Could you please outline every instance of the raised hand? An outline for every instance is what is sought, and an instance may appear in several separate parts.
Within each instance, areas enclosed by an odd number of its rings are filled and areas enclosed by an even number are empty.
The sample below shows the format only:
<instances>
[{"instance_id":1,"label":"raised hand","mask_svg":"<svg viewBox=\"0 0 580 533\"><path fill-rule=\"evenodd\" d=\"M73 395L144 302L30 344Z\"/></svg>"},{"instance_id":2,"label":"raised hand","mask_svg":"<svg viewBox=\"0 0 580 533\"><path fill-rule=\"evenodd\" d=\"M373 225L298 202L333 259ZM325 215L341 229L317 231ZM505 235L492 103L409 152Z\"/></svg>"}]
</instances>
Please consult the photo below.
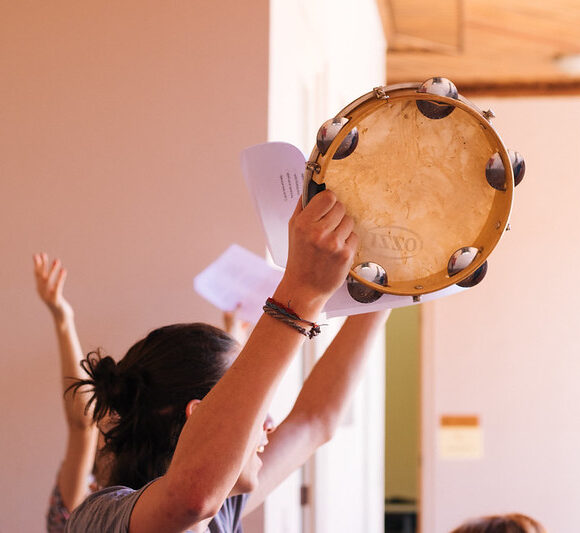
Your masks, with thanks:
<instances>
[{"instance_id":1,"label":"raised hand","mask_svg":"<svg viewBox=\"0 0 580 533\"><path fill-rule=\"evenodd\" d=\"M67 274L66 270L61 264L60 259L54 259L49 267L49 260L46 253L41 253L33 255L37 291L42 300L44 301L56 319L72 318L73 314L73 310L71 306L63 296L63 289Z\"/></svg>"},{"instance_id":2,"label":"raised hand","mask_svg":"<svg viewBox=\"0 0 580 533\"><path fill-rule=\"evenodd\" d=\"M289 255L285 275L286 281L299 286L302 294L309 293L315 298L320 297L327 299L345 280L358 245L358 237L353 232L354 223L332 191L326 190L316 195L304 209L299 201L289 223Z\"/></svg>"},{"instance_id":3,"label":"raised hand","mask_svg":"<svg viewBox=\"0 0 580 533\"><path fill-rule=\"evenodd\" d=\"M238 304L234 310L230 311L224 311L223 316L224 330L240 343L242 345L245 343L251 330L250 323L246 322L239 318L238 313L241 304Z\"/></svg>"}]
</instances>

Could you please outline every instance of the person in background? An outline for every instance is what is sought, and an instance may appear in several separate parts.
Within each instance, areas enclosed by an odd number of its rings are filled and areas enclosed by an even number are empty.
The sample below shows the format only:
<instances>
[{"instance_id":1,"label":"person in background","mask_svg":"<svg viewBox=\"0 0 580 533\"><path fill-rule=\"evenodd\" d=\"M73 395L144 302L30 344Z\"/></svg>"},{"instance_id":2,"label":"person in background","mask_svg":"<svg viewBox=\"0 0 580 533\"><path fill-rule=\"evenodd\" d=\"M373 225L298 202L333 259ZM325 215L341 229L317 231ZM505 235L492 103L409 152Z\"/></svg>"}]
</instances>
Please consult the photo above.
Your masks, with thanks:
<instances>
[{"instance_id":1,"label":"person in background","mask_svg":"<svg viewBox=\"0 0 580 533\"><path fill-rule=\"evenodd\" d=\"M230 335L242 346L244 345L251 331L251 324L239 318L239 310L242 304L238 304L232 311L223 311L222 317L225 331Z\"/></svg>"},{"instance_id":2,"label":"person in background","mask_svg":"<svg viewBox=\"0 0 580 533\"><path fill-rule=\"evenodd\" d=\"M465 522L450 533L546 533L545 529L539 522L528 516L515 513L517 514L510 514L487 516L474 519Z\"/></svg>"},{"instance_id":3,"label":"person in background","mask_svg":"<svg viewBox=\"0 0 580 533\"><path fill-rule=\"evenodd\" d=\"M67 437L66 452L50 497L46 523L48 533L62 533L72 510L99 487L106 486L107 482L104 470L105 460L97 460L98 454L97 448L103 445L102 436L92 418L92 410L87 408L88 398L87 394L75 394L67 390L75 379L86 379L89 375L80 367L84 356L75 326L74 311L70 303L64 298L63 291L68 272L62 265L61 260L57 258L50 262L46 253L38 253L33 255L37 293L47 306L53 318L59 346L59 356L62 395L67 425ZM250 324L238 318L236 308L232 311L223 313L224 329L242 345L246 340L250 329ZM97 473L98 465L102 471Z\"/></svg>"},{"instance_id":4,"label":"person in background","mask_svg":"<svg viewBox=\"0 0 580 533\"><path fill-rule=\"evenodd\" d=\"M96 531L141 533L156 532L184 532L239 533L241 517L257 507L275 487L333 436L358 380L375 333L383 328L389 311L350 316L306 380L289 415L273 432L268 410L273 394L304 339L314 337L321 329L315 322L325 303L346 278L357 246L352 220L330 190L318 193L303 210L299 202L289 224L289 257L282 281L264 306L264 312L241 351L232 336L207 324L176 324L158 328L132 346L119 362L98 352L90 354L83 363L91 378L78 381L74 388L89 386L93 389L94 415L96 422L110 415L116 422L105 434L105 449L112 458L111 486L88 497L72 514L66 528L70 532Z\"/></svg>"},{"instance_id":5,"label":"person in background","mask_svg":"<svg viewBox=\"0 0 580 533\"><path fill-rule=\"evenodd\" d=\"M76 330L73 307L62 295L67 274L59 259L55 259L50 263L46 252L33 255L37 291L41 299L46 305L51 313L56 331L59 346L61 385L67 428L67 439L65 452L50 499L47 517L47 532L52 533L63 532L70 513L76 507L80 504L91 491L91 485L94 481L92 474L97 446L97 427L92 418L92 411L87 409L88 396L82 393L74 394L68 389L75 379L86 379L87 375L79 364L84 357Z\"/></svg>"}]
</instances>

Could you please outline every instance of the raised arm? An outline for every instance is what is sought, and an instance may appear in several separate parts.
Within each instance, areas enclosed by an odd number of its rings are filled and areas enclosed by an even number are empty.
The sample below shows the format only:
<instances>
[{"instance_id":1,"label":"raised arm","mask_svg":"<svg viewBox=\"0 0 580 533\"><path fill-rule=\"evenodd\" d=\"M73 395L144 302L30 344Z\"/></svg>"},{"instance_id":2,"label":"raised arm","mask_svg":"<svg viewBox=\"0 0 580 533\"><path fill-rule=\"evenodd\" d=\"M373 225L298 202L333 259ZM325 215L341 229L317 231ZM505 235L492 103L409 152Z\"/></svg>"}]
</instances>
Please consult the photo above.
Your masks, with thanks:
<instances>
[{"instance_id":1,"label":"raised arm","mask_svg":"<svg viewBox=\"0 0 580 533\"><path fill-rule=\"evenodd\" d=\"M269 493L291 473L305 462L314 453L317 448L332 438L348 405L353 392L360 378L366 359L376 335L384 326L391 310L351 316L347 319L321 358L317 362L304 384L292 410L283 422L269 436L270 443L266 448L263 455L264 464L260 472L258 488L252 493L244 511L248 513L262 502Z\"/></svg>"},{"instance_id":2,"label":"raised arm","mask_svg":"<svg viewBox=\"0 0 580 533\"><path fill-rule=\"evenodd\" d=\"M224 330L234 338L239 344L243 346L247 340L248 337L251 330L251 324L239 318L239 310L240 304L236 308L231 311L224 311L223 316Z\"/></svg>"},{"instance_id":3,"label":"raised arm","mask_svg":"<svg viewBox=\"0 0 580 533\"><path fill-rule=\"evenodd\" d=\"M136 503L131 516L130 531L140 533L155 531L179 532L214 515L232 490L249 458L255 453L263 432L262 428L273 393L291 360L305 337L287 324L264 314L255 327L240 355L218 383L190 414L182 432L171 464L166 475L148 487ZM317 195L304 210L298 205L290 222L289 258L285 275L272 298L288 305L302 318L315 322L326 301L345 279L357 244L356 236L352 233L353 223L330 190Z\"/></svg>"},{"instance_id":4,"label":"raised arm","mask_svg":"<svg viewBox=\"0 0 580 533\"><path fill-rule=\"evenodd\" d=\"M89 489L90 475L94 462L97 439L97 429L92 420L91 412L85 413L87 396L81 393L74 395L71 391L65 392L75 379L86 379L86 375L79 365L83 355L75 325L73 308L63 296L63 289L67 273L57 258L50 263L46 254L34 254L34 269L38 294L50 310L54 322L59 346L61 378L61 389L67 425L67 441L66 450L57 481L63 502L70 512L87 496Z\"/></svg>"}]
</instances>

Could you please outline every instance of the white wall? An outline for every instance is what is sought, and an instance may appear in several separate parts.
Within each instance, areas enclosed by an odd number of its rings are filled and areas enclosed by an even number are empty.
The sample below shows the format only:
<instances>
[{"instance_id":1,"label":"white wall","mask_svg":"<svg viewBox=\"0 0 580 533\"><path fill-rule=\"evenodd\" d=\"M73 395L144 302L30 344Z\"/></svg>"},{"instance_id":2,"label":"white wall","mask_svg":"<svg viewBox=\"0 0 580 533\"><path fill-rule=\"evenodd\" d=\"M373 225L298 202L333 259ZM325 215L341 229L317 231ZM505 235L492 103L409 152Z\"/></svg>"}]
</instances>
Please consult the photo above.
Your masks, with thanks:
<instances>
[{"instance_id":1,"label":"white wall","mask_svg":"<svg viewBox=\"0 0 580 533\"><path fill-rule=\"evenodd\" d=\"M315 143L317 131L324 121L338 113L344 106L376 86L385 84L386 47L375 0L353 2L324 0L288 2L283 0L272 0L271 5L269 135L270 140L290 142L302 150L308 158ZM350 418L340 429L333 441L320 450L308 470L309 481L315 480L314 506L306 512L303 531L344 533L354 531L377 532L383 530L384 372L384 337L378 339L366 376L354 401ZM303 530L287 506L290 500L295 507L300 477L296 476L266 503L266 530L275 533L282 531L293 532ZM318 343L315 352L319 356L325 341Z\"/></svg>"},{"instance_id":2,"label":"white wall","mask_svg":"<svg viewBox=\"0 0 580 533\"><path fill-rule=\"evenodd\" d=\"M0 490L0 531L43 531L47 502L64 449L65 429L61 405L56 341L48 313L35 294L32 271L32 252L43 250L61 257L70 271L65 290L77 312L77 321L85 352L100 345L119 358L134 341L158 325L180 321L204 320L219 324L220 314L192 291L192 278L233 241L261 254L265 242L240 172L239 153L243 147L267 140L267 107L269 16L268 0L211 2L207 0L173 2L124 0L114 2L58 0L49 2L0 0L2 46L0 50L0 220L1 352L0 363L2 484Z\"/></svg>"},{"instance_id":3,"label":"white wall","mask_svg":"<svg viewBox=\"0 0 580 533\"><path fill-rule=\"evenodd\" d=\"M40 249L61 257L69 270L65 293L76 309L78 327L85 351L101 346L119 358L134 341L162 323L198 320L219 324L220 314L191 290L192 278L233 241L262 254L264 239L241 175L238 156L242 148L269 139L288 140L309 151L319 125L352 99L384 82L384 45L374 2L273 2L280 13L292 14L285 22L279 17L270 35L268 0L241 2L122 0L114 3L62 0L50 2L0 0L2 43L0 50L0 115L0 214L2 355L0 369L3 481L0 497L0 531L37 531L43 528L47 500L64 450L65 428L60 398L56 343L48 314L34 293L31 255ZM269 81L272 106L267 110ZM277 74L268 77L269 64ZM269 47L282 46L270 55Z\"/></svg>"},{"instance_id":4,"label":"white wall","mask_svg":"<svg viewBox=\"0 0 580 533\"><path fill-rule=\"evenodd\" d=\"M506 234L490 257L488 275L481 285L462 294L423 305L422 355L423 365L423 451L422 520L424 533L445 533L469 516L495 512L517 511L527 513L542 521L549 532L570 533L580 531L580 461L577 454L580 447L580 362L577 337L579 324L577 273L580 260L578 211L580 154L580 97L545 98L478 99L480 107L491 106L498 118L493 122L508 147L520 151L526 159L527 175L517 188L511 220L512 231ZM449 461L438 457L436 441L438 418L443 414L472 414L479 415L484 433L484 454L481 460Z\"/></svg>"},{"instance_id":5,"label":"white wall","mask_svg":"<svg viewBox=\"0 0 580 533\"><path fill-rule=\"evenodd\" d=\"M316 133L323 122L333 116L349 103L376 86L385 84L386 68L386 46L375 0L362 0L355 3L344 0L326 0L286 2L282 0L271 0L271 27L269 131L270 139L289 142L297 146L308 156L315 143Z\"/></svg>"}]
</instances>

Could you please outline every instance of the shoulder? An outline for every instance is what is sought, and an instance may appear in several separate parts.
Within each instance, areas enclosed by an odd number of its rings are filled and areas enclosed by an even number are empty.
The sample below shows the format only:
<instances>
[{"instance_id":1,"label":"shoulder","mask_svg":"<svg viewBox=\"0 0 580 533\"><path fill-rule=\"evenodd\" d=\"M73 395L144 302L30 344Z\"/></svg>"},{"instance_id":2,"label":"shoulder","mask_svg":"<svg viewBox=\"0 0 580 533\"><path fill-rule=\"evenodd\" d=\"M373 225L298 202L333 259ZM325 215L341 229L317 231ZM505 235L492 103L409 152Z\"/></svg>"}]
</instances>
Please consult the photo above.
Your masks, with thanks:
<instances>
[{"instance_id":1,"label":"shoulder","mask_svg":"<svg viewBox=\"0 0 580 533\"><path fill-rule=\"evenodd\" d=\"M105 531L113 533L127 533L132 510L138 499L147 486L137 491L127 487L115 486L99 491L89 496L71 515L66 528L67 533L84 533L88 531ZM239 495L227 499L218 513L214 518L210 527L210 531L240 531L242 512L248 497L247 495Z\"/></svg>"},{"instance_id":2,"label":"shoulder","mask_svg":"<svg viewBox=\"0 0 580 533\"><path fill-rule=\"evenodd\" d=\"M132 509L145 487L137 491L124 486L113 486L99 491L91 495L73 511L68 521L66 531L70 533L92 531L107 531L113 533L127 533Z\"/></svg>"},{"instance_id":3,"label":"shoulder","mask_svg":"<svg viewBox=\"0 0 580 533\"><path fill-rule=\"evenodd\" d=\"M241 531L241 521L243 509L249 497L247 494L243 494L227 498L217 514L213 519L209 526L209 530L213 533L230 532L236 532Z\"/></svg>"}]
</instances>

